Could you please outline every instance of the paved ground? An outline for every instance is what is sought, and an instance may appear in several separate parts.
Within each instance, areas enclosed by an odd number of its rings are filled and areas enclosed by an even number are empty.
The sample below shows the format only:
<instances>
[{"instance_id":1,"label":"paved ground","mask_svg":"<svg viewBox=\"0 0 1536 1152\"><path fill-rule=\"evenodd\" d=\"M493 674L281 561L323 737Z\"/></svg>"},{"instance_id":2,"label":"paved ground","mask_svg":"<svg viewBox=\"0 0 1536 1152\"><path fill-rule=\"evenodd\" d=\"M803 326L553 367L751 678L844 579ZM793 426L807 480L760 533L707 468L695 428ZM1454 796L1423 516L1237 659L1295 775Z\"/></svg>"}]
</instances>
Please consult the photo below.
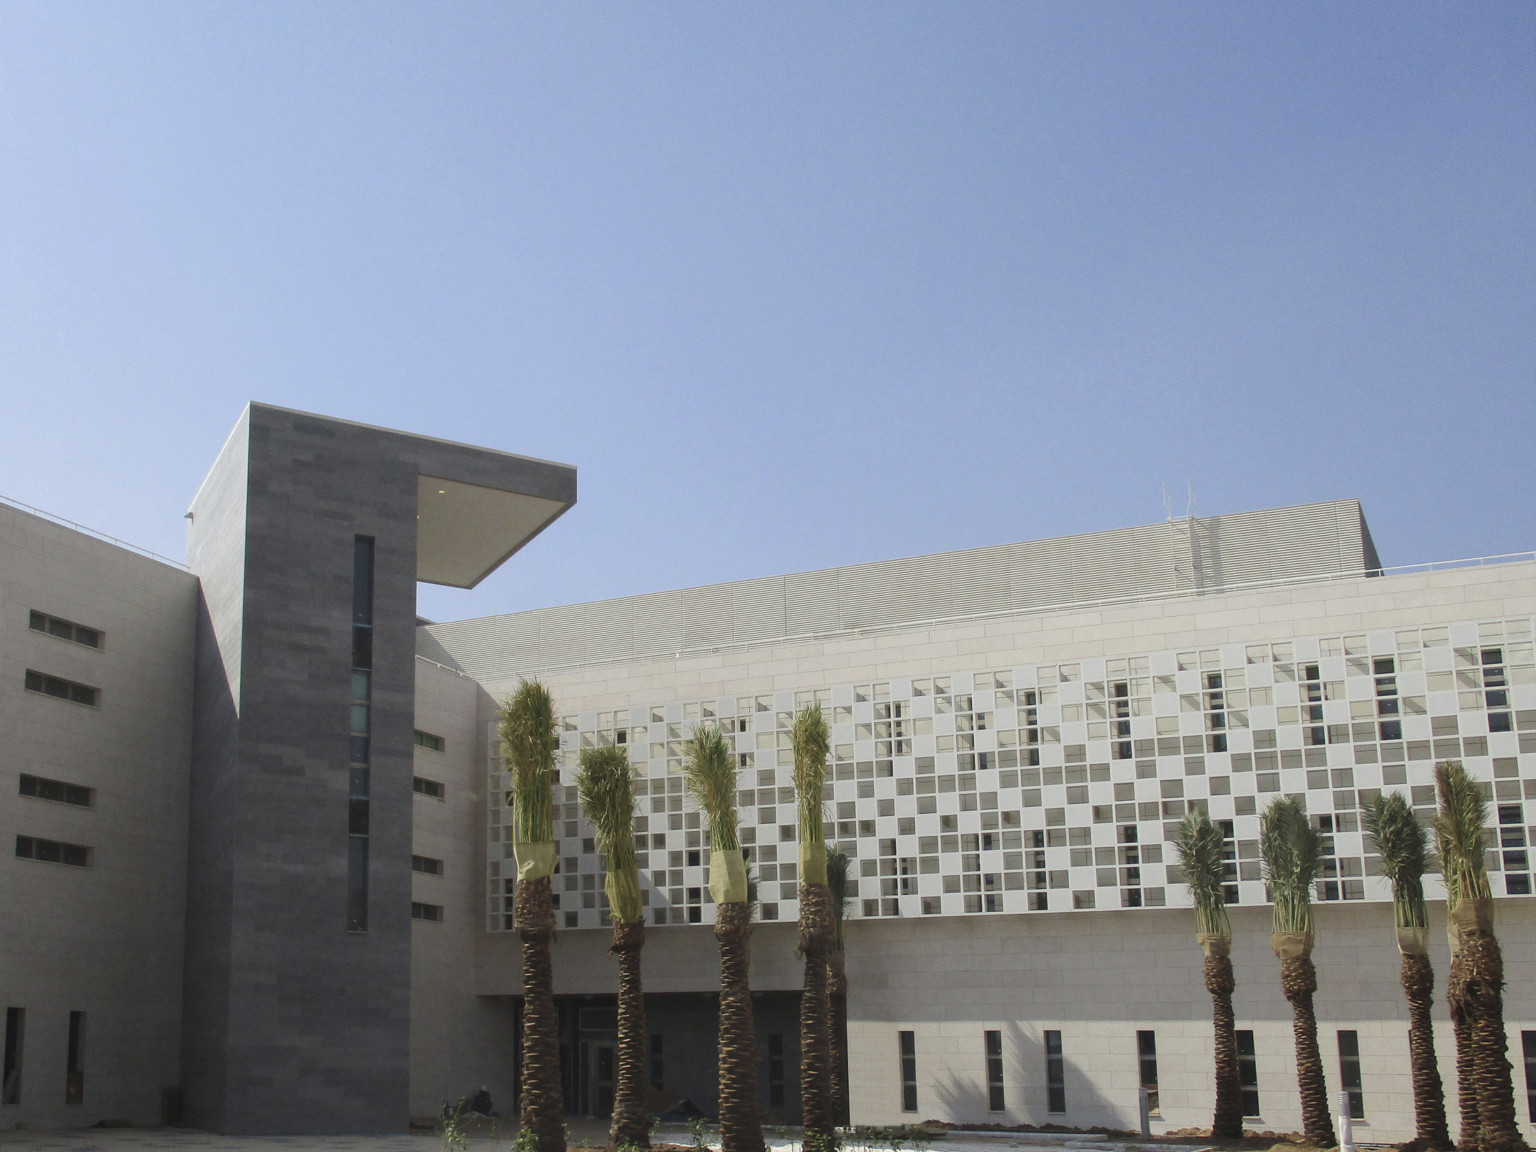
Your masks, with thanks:
<instances>
[{"instance_id":1,"label":"paved ground","mask_svg":"<svg viewBox=\"0 0 1536 1152\"><path fill-rule=\"evenodd\" d=\"M161 1149L206 1152L437 1152L442 1146L438 1136L424 1132L387 1136L293 1137L225 1137L188 1129L86 1129L44 1132L19 1130L0 1131L0 1152L150 1152ZM929 1145L929 1152L1005 1152L1012 1149L1040 1152L1198 1152L1200 1145L1157 1144L1143 1148L1137 1144L1112 1142L1095 1135L977 1134L955 1134ZM577 1121L571 1124L571 1146L601 1147L606 1141L606 1125ZM511 1152L511 1132L499 1128L474 1135L471 1146L473 1152ZM786 1131L767 1133L770 1152L798 1152L798 1142ZM656 1142L692 1143L687 1129L667 1126L654 1135ZM889 1152L886 1148L861 1149L849 1144L849 1152Z\"/></svg>"}]
</instances>

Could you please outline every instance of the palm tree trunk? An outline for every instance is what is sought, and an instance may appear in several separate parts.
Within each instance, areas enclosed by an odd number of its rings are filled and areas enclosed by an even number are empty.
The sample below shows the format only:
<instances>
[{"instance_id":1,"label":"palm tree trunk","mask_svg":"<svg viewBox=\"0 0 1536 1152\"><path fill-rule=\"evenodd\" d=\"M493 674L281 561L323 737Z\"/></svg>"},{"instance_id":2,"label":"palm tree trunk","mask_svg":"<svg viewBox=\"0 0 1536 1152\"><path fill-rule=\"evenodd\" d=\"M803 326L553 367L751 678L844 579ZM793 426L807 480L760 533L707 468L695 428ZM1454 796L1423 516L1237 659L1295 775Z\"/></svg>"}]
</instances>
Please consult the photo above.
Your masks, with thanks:
<instances>
[{"instance_id":1,"label":"palm tree trunk","mask_svg":"<svg viewBox=\"0 0 1536 1152\"><path fill-rule=\"evenodd\" d=\"M1213 1015L1216 1095L1212 1136L1216 1139L1241 1139L1243 1112L1235 1039L1235 1022L1232 1000L1235 982L1230 956L1213 952L1206 955L1204 969L1205 983L1213 1001Z\"/></svg>"},{"instance_id":2,"label":"palm tree trunk","mask_svg":"<svg viewBox=\"0 0 1536 1152\"><path fill-rule=\"evenodd\" d=\"M1282 985L1285 996L1292 1003L1299 1094L1301 1098L1304 1136L1315 1147L1328 1148L1336 1144L1327 1095L1324 1068L1318 1047L1313 998L1317 985L1314 963L1307 957L1291 957L1282 960Z\"/></svg>"},{"instance_id":3,"label":"palm tree trunk","mask_svg":"<svg viewBox=\"0 0 1536 1152\"><path fill-rule=\"evenodd\" d=\"M800 889L800 950L804 959L804 980L800 1011L801 1078L800 1087L805 1152L831 1152L835 1135L831 1104L830 1007L828 997L828 958L835 930L831 893L826 884L801 884Z\"/></svg>"},{"instance_id":4,"label":"palm tree trunk","mask_svg":"<svg viewBox=\"0 0 1536 1152\"><path fill-rule=\"evenodd\" d=\"M715 933L720 948L721 972L718 1047L719 1073L719 1115L723 1152L764 1152L758 1097L755 1034L749 980L750 907L747 903L731 902L718 905Z\"/></svg>"},{"instance_id":5,"label":"palm tree trunk","mask_svg":"<svg viewBox=\"0 0 1536 1152\"><path fill-rule=\"evenodd\" d=\"M1408 1002L1410 1016L1409 1043L1415 1106L1416 1138L1405 1152L1450 1152L1453 1146L1449 1139L1442 1083L1437 1062L1431 1013L1434 976L1428 953L1403 952L1401 966L1401 979Z\"/></svg>"},{"instance_id":6,"label":"palm tree trunk","mask_svg":"<svg viewBox=\"0 0 1536 1152\"><path fill-rule=\"evenodd\" d=\"M1463 930L1462 954L1464 958L1462 1000L1467 1007L1471 1025L1474 1079L1476 1088L1481 1152L1529 1152L1517 1128L1511 1069L1507 1056L1507 1039L1503 1015L1502 991L1504 980L1501 950L1492 931Z\"/></svg>"},{"instance_id":7,"label":"palm tree trunk","mask_svg":"<svg viewBox=\"0 0 1536 1152\"><path fill-rule=\"evenodd\" d=\"M641 953L645 940L645 926L643 921L614 922L611 950L618 958L620 971L617 1020L617 1070L610 1140L615 1149L627 1145L648 1148L650 1123L646 1086L646 1021L641 976Z\"/></svg>"},{"instance_id":8,"label":"palm tree trunk","mask_svg":"<svg viewBox=\"0 0 1536 1152\"><path fill-rule=\"evenodd\" d=\"M558 1021L553 998L550 947L556 929L549 876L518 882L515 899L515 921L522 944L523 964L523 1050L521 1127L535 1134L538 1152L565 1152L566 1144L558 1048Z\"/></svg>"},{"instance_id":9,"label":"palm tree trunk","mask_svg":"<svg viewBox=\"0 0 1536 1152\"><path fill-rule=\"evenodd\" d=\"M838 950L830 954L828 990L830 1023L829 1032L831 1063L831 1104L833 1119L839 1125L846 1126L850 1124L849 1101L849 1075L847 1045L847 986L844 951Z\"/></svg>"}]
</instances>

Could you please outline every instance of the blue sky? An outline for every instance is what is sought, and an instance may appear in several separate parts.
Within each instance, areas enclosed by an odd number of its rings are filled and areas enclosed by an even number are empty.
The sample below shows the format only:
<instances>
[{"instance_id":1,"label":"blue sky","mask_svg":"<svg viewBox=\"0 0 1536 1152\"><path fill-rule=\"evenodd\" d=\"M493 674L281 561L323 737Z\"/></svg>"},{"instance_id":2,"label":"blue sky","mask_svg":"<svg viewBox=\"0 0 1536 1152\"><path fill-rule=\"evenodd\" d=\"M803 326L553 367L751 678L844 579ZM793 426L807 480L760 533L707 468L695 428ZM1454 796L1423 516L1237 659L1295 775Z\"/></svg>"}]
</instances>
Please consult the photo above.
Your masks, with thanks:
<instances>
[{"instance_id":1,"label":"blue sky","mask_svg":"<svg viewBox=\"0 0 1536 1152\"><path fill-rule=\"evenodd\" d=\"M577 464L581 503L475 592L422 588L421 611L450 618L1161 520L1164 482L1182 514L1190 480L1202 515L1358 495L1388 564L1536 548L1536 6L1481 4L241 4L5 5L0 23L0 492L179 558L185 505L249 398Z\"/></svg>"}]
</instances>

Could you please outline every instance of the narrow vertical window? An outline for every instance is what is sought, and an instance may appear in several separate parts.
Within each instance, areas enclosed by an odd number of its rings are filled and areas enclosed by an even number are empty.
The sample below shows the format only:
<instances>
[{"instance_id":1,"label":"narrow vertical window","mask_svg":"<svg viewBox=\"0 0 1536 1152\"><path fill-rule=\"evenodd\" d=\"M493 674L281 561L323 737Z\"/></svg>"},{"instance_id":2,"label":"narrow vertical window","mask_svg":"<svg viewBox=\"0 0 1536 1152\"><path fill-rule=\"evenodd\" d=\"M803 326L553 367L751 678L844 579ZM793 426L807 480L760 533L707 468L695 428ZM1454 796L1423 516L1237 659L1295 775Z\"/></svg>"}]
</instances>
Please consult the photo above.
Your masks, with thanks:
<instances>
[{"instance_id":1,"label":"narrow vertical window","mask_svg":"<svg viewBox=\"0 0 1536 1152\"><path fill-rule=\"evenodd\" d=\"M1254 1034L1252 1030L1237 1030L1235 1034L1235 1041L1239 1082L1241 1089L1242 1113L1244 1117L1256 1117L1261 1115L1258 1086L1256 1052Z\"/></svg>"},{"instance_id":2,"label":"narrow vertical window","mask_svg":"<svg viewBox=\"0 0 1536 1152\"><path fill-rule=\"evenodd\" d=\"M1004 1070L1001 1031L988 1030L984 1033L988 1088L989 1112L1005 1112Z\"/></svg>"},{"instance_id":3,"label":"narrow vertical window","mask_svg":"<svg viewBox=\"0 0 1536 1152\"><path fill-rule=\"evenodd\" d=\"M649 1062L649 1078L652 1088L660 1089L664 1087L664 1059L663 1036L659 1033L653 1033L650 1037Z\"/></svg>"},{"instance_id":4,"label":"narrow vertical window","mask_svg":"<svg viewBox=\"0 0 1536 1152\"><path fill-rule=\"evenodd\" d=\"M368 926L368 886L370 819L371 700L374 561L374 539L358 535L354 542L354 571L352 625L352 654L349 699L349 748L347 930L366 931Z\"/></svg>"},{"instance_id":5,"label":"narrow vertical window","mask_svg":"<svg viewBox=\"0 0 1536 1152\"><path fill-rule=\"evenodd\" d=\"M768 1038L768 1089L770 1106L783 1106L785 1101L785 1079L783 1034L770 1034Z\"/></svg>"},{"instance_id":6,"label":"narrow vertical window","mask_svg":"<svg viewBox=\"0 0 1536 1152\"><path fill-rule=\"evenodd\" d=\"M6 1012L3 1058L3 1079L0 1083L0 1105L18 1105L20 1101L24 1031L25 1009L20 1007L7 1007Z\"/></svg>"},{"instance_id":7,"label":"narrow vertical window","mask_svg":"<svg viewBox=\"0 0 1536 1152\"><path fill-rule=\"evenodd\" d=\"M911 1031L899 1031L902 1112L916 1112L918 1108L917 1095L917 1075L915 1045L915 1033Z\"/></svg>"},{"instance_id":8,"label":"narrow vertical window","mask_svg":"<svg viewBox=\"0 0 1536 1152\"><path fill-rule=\"evenodd\" d=\"M1065 1075L1064 1057L1061 1032L1057 1030L1048 1030L1044 1033L1046 1061L1046 1075L1049 1113L1062 1114L1066 1112Z\"/></svg>"},{"instance_id":9,"label":"narrow vertical window","mask_svg":"<svg viewBox=\"0 0 1536 1152\"><path fill-rule=\"evenodd\" d=\"M1536 1031L1521 1031L1523 1058L1527 1094L1528 1114L1531 1122L1536 1123Z\"/></svg>"},{"instance_id":10,"label":"narrow vertical window","mask_svg":"<svg viewBox=\"0 0 1536 1152\"><path fill-rule=\"evenodd\" d=\"M83 1104L84 1086L83 1049L85 1017L84 1011L70 1011L68 1025L65 1106L77 1107Z\"/></svg>"},{"instance_id":11,"label":"narrow vertical window","mask_svg":"<svg viewBox=\"0 0 1536 1152\"><path fill-rule=\"evenodd\" d=\"M1139 1065L1139 1079L1141 1088L1146 1089L1149 1111L1153 1114L1158 1114L1160 1110L1159 1105L1158 1080L1155 1031L1137 1031L1137 1042Z\"/></svg>"},{"instance_id":12,"label":"narrow vertical window","mask_svg":"<svg viewBox=\"0 0 1536 1152\"><path fill-rule=\"evenodd\" d=\"M1337 1033L1340 1067L1340 1083L1348 1095L1350 1114L1350 1119L1365 1120L1361 1067L1357 1032L1352 1030L1341 1030Z\"/></svg>"}]
</instances>

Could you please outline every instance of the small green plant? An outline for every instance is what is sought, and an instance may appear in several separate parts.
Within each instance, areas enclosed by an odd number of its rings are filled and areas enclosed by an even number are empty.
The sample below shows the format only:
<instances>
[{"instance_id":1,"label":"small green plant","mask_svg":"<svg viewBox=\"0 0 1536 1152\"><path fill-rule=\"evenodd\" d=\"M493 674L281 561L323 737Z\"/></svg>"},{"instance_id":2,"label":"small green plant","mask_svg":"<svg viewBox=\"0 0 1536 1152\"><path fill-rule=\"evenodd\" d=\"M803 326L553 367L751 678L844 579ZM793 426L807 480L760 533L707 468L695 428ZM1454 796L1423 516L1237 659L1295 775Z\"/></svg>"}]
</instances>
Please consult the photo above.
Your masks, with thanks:
<instances>
[{"instance_id":1,"label":"small green plant","mask_svg":"<svg viewBox=\"0 0 1536 1152\"><path fill-rule=\"evenodd\" d=\"M443 1149L447 1152L466 1152L468 1145L468 1137L464 1127L464 1119L468 1111L469 1106L467 1097L461 1096L455 1105L450 1105L445 1100L442 1108L441 1138Z\"/></svg>"},{"instance_id":2,"label":"small green plant","mask_svg":"<svg viewBox=\"0 0 1536 1152\"><path fill-rule=\"evenodd\" d=\"M843 1145L843 1139L840 1133L835 1129L828 1133L805 1133L802 1142L803 1152L839 1152Z\"/></svg>"},{"instance_id":3,"label":"small green plant","mask_svg":"<svg viewBox=\"0 0 1536 1152\"><path fill-rule=\"evenodd\" d=\"M692 1147L703 1152L710 1147L709 1141L710 1127L708 1120L703 1117L696 1117L689 1120L689 1129Z\"/></svg>"},{"instance_id":4,"label":"small green plant","mask_svg":"<svg viewBox=\"0 0 1536 1152\"><path fill-rule=\"evenodd\" d=\"M512 1152L538 1152L539 1141L537 1133L530 1127L520 1126L512 1142Z\"/></svg>"}]
</instances>

